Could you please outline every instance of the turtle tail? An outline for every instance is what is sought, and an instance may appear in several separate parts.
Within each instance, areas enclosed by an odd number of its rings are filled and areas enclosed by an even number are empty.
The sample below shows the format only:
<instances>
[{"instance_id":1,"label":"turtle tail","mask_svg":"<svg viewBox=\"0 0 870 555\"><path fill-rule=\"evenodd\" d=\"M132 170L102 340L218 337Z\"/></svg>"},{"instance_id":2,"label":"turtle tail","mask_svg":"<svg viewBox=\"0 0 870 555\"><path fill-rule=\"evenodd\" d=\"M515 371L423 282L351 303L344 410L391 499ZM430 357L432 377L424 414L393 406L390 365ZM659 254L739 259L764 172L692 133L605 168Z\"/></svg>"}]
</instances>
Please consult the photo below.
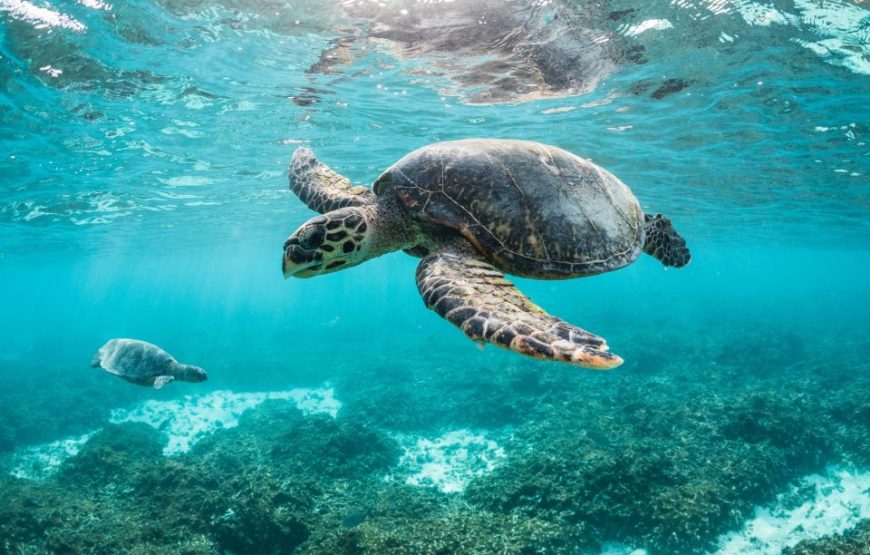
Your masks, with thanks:
<instances>
[{"instance_id":1,"label":"turtle tail","mask_svg":"<svg viewBox=\"0 0 870 555\"><path fill-rule=\"evenodd\" d=\"M642 250L657 259L666 267L684 267L691 259L691 255L685 241L673 227L670 219L660 214L652 215L644 214L646 241Z\"/></svg>"}]
</instances>

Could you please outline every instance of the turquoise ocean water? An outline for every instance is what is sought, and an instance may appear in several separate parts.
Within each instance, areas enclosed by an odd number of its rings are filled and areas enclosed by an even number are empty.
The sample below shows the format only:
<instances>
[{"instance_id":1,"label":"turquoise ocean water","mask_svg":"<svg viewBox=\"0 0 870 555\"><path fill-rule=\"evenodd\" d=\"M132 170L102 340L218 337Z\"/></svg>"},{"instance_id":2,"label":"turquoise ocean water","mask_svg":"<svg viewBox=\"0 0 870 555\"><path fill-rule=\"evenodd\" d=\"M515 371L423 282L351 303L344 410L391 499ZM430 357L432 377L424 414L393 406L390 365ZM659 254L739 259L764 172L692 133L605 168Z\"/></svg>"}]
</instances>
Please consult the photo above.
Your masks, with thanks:
<instances>
[{"instance_id":1,"label":"turquoise ocean water","mask_svg":"<svg viewBox=\"0 0 870 555\"><path fill-rule=\"evenodd\" d=\"M598 2L339 2L0 0L0 490L0 553L637 553L821 553L825 542L839 542L841 553L870 553L870 146L870 11L865 3L843 0ZM312 214L287 188L287 166L295 147L304 146L356 183L369 184L396 159L425 144L468 137L516 138L550 143L595 161L629 184L647 212L668 214L693 251L689 267L666 271L648 256L617 272L571 281L514 280L538 305L607 339L626 364L606 374L527 359L491 346L481 349L423 305L413 278L418 260L399 252L314 280L282 279L280 261L284 239ZM143 389L88 367L93 353L110 337L140 337L209 372L208 382ZM194 429L191 449L161 454L161 445ZM800 525L785 523L801 507L812 507ZM93 434L68 449L56 443Z\"/></svg>"}]
</instances>

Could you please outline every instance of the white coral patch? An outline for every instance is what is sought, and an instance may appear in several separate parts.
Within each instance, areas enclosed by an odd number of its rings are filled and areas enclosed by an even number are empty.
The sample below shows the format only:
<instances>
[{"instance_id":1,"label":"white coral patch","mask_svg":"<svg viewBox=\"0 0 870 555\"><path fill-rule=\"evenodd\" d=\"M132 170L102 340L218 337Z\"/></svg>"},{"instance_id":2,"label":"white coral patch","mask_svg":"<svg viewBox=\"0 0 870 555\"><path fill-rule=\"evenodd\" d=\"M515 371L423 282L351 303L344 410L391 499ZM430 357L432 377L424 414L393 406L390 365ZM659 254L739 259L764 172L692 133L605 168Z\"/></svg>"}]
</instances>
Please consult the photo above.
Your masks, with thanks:
<instances>
[{"instance_id":1,"label":"white coral patch","mask_svg":"<svg viewBox=\"0 0 870 555\"><path fill-rule=\"evenodd\" d=\"M40 445L32 446L19 449L12 455L10 475L15 477L36 480L42 480L54 474L65 460L78 454L82 447L96 432L96 431L79 436L75 436Z\"/></svg>"},{"instance_id":2,"label":"white coral patch","mask_svg":"<svg viewBox=\"0 0 870 555\"><path fill-rule=\"evenodd\" d=\"M304 415L319 414L328 414L334 419L343 404L334 397L334 389L330 387L328 388L319 388L315 389L299 388L281 393L286 398L295 402L297 408L302 411Z\"/></svg>"},{"instance_id":3,"label":"white coral patch","mask_svg":"<svg viewBox=\"0 0 870 555\"><path fill-rule=\"evenodd\" d=\"M624 544L611 542L602 545L599 555L648 555L647 551L643 549L636 549L630 546Z\"/></svg>"},{"instance_id":4,"label":"white coral patch","mask_svg":"<svg viewBox=\"0 0 870 555\"><path fill-rule=\"evenodd\" d=\"M870 472L852 472L829 466L824 475L813 474L799 480L769 505L756 507L754 516L746 522L740 530L721 535L717 542L717 548L706 555L779 555L785 548L793 546L802 541L816 539L840 533L857 525L859 521L870 518ZM615 543L603 544L598 555L649 555L646 550Z\"/></svg>"},{"instance_id":5,"label":"white coral patch","mask_svg":"<svg viewBox=\"0 0 870 555\"><path fill-rule=\"evenodd\" d=\"M291 402L305 415L326 414L334 419L343 404L334 397L334 389L327 386L313 389L303 388L273 392L237 393L225 389L198 396L187 396L180 400L162 401L151 400L133 409L118 409L113 411L109 421L116 424L127 422L141 422L164 431L169 438L163 450L164 455L169 456L187 452L197 442L217 430L233 428L238 425L239 417L246 411L256 407L268 400L281 400ZM20 448L13 453L8 461L9 475L34 480L42 480L54 474L65 460L78 454L86 442L100 430L96 430L83 435L63 439L44 444Z\"/></svg>"},{"instance_id":6,"label":"white coral patch","mask_svg":"<svg viewBox=\"0 0 870 555\"><path fill-rule=\"evenodd\" d=\"M194 444L217 430L233 428L238 425L239 417L246 411L256 407L268 400L280 400L291 401L306 415L321 413L335 417L342 404L334 398L333 388L306 389L298 388L292 390L272 392L238 393L226 390L216 391L201 396L187 396L180 400L161 401L151 400L132 410L119 409L112 412L110 421L114 423L131 422L141 422L166 432L168 436L168 442L163 451L168 457L189 451Z\"/></svg>"},{"instance_id":7,"label":"white coral patch","mask_svg":"<svg viewBox=\"0 0 870 555\"><path fill-rule=\"evenodd\" d=\"M435 487L445 493L461 492L471 479L490 473L505 456L505 451L495 440L487 438L487 433L482 431L474 432L466 428L447 432L433 439L422 437L400 435L395 437L405 450L399 461L399 473L403 475L407 484L422 487Z\"/></svg>"},{"instance_id":8,"label":"white coral patch","mask_svg":"<svg viewBox=\"0 0 870 555\"><path fill-rule=\"evenodd\" d=\"M720 538L716 555L778 555L786 548L808 539L815 539L843 532L857 524L860 520L870 518L870 472L852 472L832 467L823 475L814 474L803 478L787 492L779 495L775 503L769 506L756 508L754 517L747 522L740 531L727 534Z\"/></svg>"}]
</instances>

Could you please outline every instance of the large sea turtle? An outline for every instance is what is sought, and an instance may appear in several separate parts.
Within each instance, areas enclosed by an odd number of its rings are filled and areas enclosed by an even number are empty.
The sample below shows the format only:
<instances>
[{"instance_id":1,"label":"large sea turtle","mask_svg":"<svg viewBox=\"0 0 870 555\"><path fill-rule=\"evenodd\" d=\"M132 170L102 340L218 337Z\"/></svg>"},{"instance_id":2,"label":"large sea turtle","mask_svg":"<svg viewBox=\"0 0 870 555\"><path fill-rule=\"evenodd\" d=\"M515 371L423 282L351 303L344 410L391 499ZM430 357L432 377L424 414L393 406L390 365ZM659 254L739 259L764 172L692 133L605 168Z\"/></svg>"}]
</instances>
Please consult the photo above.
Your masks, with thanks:
<instances>
[{"instance_id":1,"label":"large sea turtle","mask_svg":"<svg viewBox=\"0 0 870 555\"><path fill-rule=\"evenodd\" d=\"M433 144L410 153L391 166L376 180L372 189L355 185L317 160L309 148L298 148L290 165L290 187L308 207L323 214L306 221L284 243L283 266L284 277L310 277L347 268L398 249L423 259L417 268L416 281L425 304L476 341L493 343L526 355L600 369L617 367L623 359L609 352L604 339L546 313L515 288L502 273L542 279L559 279L588 276L620 268L634 261L643 250L666 266L683 267L691 258L685 242L662 214L646 215L627 186L609 172L560 148L527 141L483 139L469 139Z\"/></svg>"},{"instance_id":2,"label":"large sea turtle","mask_svg":"<svg viewBox=\"0 0 870 555\"><path fill-rule=\"evenodd\" d=\"M192 382L201 382L206 380L207 376L204 370L196 366L180 363L166 351L155 345L141 340L121 338L108 340L92 358L92 366L101 368L132 383L159 389L173 380Z\"/></svg>"}]
</instances>

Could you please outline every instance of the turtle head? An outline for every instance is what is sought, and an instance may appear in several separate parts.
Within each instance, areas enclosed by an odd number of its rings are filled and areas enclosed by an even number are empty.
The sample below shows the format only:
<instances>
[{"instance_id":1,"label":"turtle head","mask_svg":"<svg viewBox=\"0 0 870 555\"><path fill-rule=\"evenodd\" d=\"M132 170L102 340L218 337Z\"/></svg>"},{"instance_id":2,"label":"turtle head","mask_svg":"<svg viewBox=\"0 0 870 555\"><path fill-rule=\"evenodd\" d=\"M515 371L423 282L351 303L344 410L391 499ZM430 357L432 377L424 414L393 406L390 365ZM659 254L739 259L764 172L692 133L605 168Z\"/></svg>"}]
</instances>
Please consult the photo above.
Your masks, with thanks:
<instances>
[{"instance_id":1,"label":"turtle head","mask_svg":"<svg viewBox=\"0 0 870 555\"><path fill-rule=\"evenodd\" d=\"M197 366L185 364L179 364L176 377L177 379L188 382L202 382L207 380L207 374L203 369Z\"/></svg>"},{"instance_id":2,"label":"turtle head","mask_svg":"<svg viewBox=\"0 0 870 555\"><path fill-rule=\"evenodd\" d=\"M361 207L345 207L313 218L307 221L285 241L282 266L284 278L295 277L306 278L333 272L356 265L368 259L372 225L369 220L371 215L369 211Z\"/></svg>"}]
</instances>

